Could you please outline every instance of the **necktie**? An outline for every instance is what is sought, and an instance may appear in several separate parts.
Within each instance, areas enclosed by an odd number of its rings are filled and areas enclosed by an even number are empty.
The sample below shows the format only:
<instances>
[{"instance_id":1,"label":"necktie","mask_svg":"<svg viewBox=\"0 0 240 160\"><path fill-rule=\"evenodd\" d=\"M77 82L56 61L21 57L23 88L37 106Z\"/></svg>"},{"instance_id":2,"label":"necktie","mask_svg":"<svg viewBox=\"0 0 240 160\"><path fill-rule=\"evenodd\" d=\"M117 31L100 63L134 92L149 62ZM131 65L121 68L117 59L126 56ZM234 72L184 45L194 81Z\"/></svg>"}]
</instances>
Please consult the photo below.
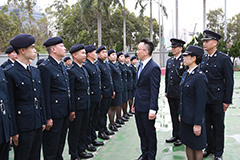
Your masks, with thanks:
<instances>
[{"instance_id":1,"label":"necktie","mask_svg":"<svg viewBox=\"0 0 240 160\"><path fill-rule=\"evenodd\" d=\"M138 79L139 77L143 67L143 63L140 63L140 67L138 73Z\"/></svg>"},{"instance_id":2,"label":"necktie","mask_svg":"<svg viewBox=\"0 0 240 160\"><path fill-rule=\"evenodd\" d=\"M28 64L27 69L27 71L31 74L30 66Z\"/></svg>"}]
</instances>

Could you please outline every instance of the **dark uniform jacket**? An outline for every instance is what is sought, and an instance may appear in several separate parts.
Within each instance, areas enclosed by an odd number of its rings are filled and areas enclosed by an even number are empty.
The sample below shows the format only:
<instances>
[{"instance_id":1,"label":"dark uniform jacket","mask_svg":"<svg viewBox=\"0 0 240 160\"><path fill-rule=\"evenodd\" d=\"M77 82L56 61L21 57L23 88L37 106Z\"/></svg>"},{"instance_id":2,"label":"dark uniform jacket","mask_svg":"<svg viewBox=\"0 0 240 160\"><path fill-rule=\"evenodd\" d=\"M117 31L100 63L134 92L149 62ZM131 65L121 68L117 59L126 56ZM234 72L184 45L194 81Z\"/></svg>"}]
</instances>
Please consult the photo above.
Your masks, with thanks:
<instances>
[{"instance_id":1,"label":"dark uniform jacket","mask_svg":"<svg viewBox=\"0 0 240 160\"><path fill-rule=\"evenodd\" d=\"M70 69L69 67L68 69L69 81L70 85L71 97L71 112L73 112L81 110L85 110L89 109L90 101L90 94L89 77L87 71L84 67L80 67L79 65L74 62L73 62Z\"/></svg>"},{"instance_id":2,"label":"dark uniform jacket","mask_svg":"<svg viewBox=\"0 0 240 160\"><path fill-rule=\"evenodd\" d=\"M87 71L89 76L90 86L90 98L91 102L100 102L101 98L101 72L96 61L94 64L89 60L87 59L85 63L83 65L84 67Z\"/></svg>"},{"instance_id":3,"label":"dark uniform jacket","mask_svg":"<svg viewBox=\"0 0 240 160\"><path fill-rule=\"evenodd\" d=\"M120 69L118 66L118 63L115 63L114 65L114 63L110 61L109 64L109 65L111 69L111 73L113 81L114 87L115 92L122 92L123 87L122 84L121 70Z\"/></svg>"},{"instance_id":4,"label":"dark uniform jacket","mask_svg":"<svg viewBox=\"0 0 240 160\"><path fill-rule=\"evenodd\" d=\"M121 71L122 78L123 90L125 92L127 92L128 91L127 86L127 66L124 62L123 64L120 62L118 62L118 65Z\"/></svg>"},{"instance_id":5,"label":"dark uniform jacket","mask_svg":"<svg viewBox=\"0 0 240 160\"><path fill-rule=\"evenodd\" d=\"M14 64L13 63L9 58L8 60L4 62L1 66L1 68L4 68L8 65Z\"/></svg>"},{"instance_id":6,"label":"dark uniform jacket","mask_svg":"<svg viewBox=\"0 0 240 160\"><path fill-rule=\"evenodd\" d=\"M46 124L45 111L43 92L41 78L39 70L37 68L30 66L31 73L28 72L19 62L15 61L13 66L7 66L5 71L5 75L8 81L9 101L11 111L11 115L13 123L13 136L21 132L30 131L38 129L44 124Z\"/></svg>"},{"instance_id":7,"label":"dark uniform jacket","mask_svg":"<svg viewBox=\"0 0 240 160\"><path fill-rule=\"evenodd\" d=\"M112 79L111 70L109 66L108 62L104 62L100 59L98 59L98 62L101 73L101 94L102 94L104 98L108 98L112 96L114 91L113 83Z\"/></svg>"},{"instance_id":8,"label":"dark uniform jacket","mask_svg":"<svg viewBox=\"0 0 240 160\"><path fill-rule=\"evenodd\" d=\"M165 93L167 93L167 97L170 98L174 98L179 99L180 93L180 89L179 85L183 74L186 69L186 68L183 64L183 57L181 54L179 58L178 56L178 59L176 59L173 57L168 59L167 62L166 66L165 83Z\"/></svg>"},{"instance_id":9,"label":"dark uniform jacket","mask_svg":"<svg viewBox=\"0 0 240 160\"><path fill-rule=\"evenodd\" d=\"M136 67L132 64L131 63L130 68L131 69L133 76L133 88L135 91L136 87L136 75L137 71Z\"/></svg>"},{"instance_id":10,"label":"dark uniform jacket","mask_svg":"<svg viewBox=\"0 0 240 160\"><path fill-rule=\"evenodd\" d=\"M6 79L2 69L0 67L0 144L4 143L9 142L10 138L11 128L10 124L11 120L9 105L8 99L9 95L8 94L8 90L7 85L8 83Z\"/></svg>"},{"instance_id":11,"label":"dark uniform jacket","mask_svg":"<svg viewBox=\"0 0 240 160\"><path fill-rule=\"evenodd\" d=\"M39 67L41 74L44 91L45 104L46 110L47 119L58 118L62 118L68 116L68 115L70 111L70 94L69 79L67 71L62 62L59 65L56 60L49 56Z\"/></svg>"},{"instance_id":12,"label":"dark uniform jacket","mask_svg":"<svg viewBox=\"0 0 240 160\"><path fill-rule=\"evenodd\" d=\"M127 67L127 89L129 90L133 90L133 74L131 69L130 66L126 65Z\"/></svg>"},{"instance_id":13,"label":"dark uniform jacket","mask_svg":"<svg viewBox=\"0 0 240 160\"><path fill-rule=\"evenodd\" d=\"M180 111L181 121L186 122L184 123L191 124L200 125L204 123L205 116L205 108L207 97L207 82L208 82L207 78L203 72L197 66L187 77L188 71L184 72L183 77L180 84L181 89L180 98Z\"/></svg>"},{"instance_id":14,"label":"dark uniform jacket","mask_svg":"<svg viewBox=\"0 0 240 160\"><path fill-rule=\"evenodd\" d=\"M203 56L201 65L201 69L206 75L208 79L208 97L207 102L208 104L217 103L221 103L223 102L228 104L232 103L233 86L234 82L233 77L233 65L229 56L224 53L222 53L217 50L213 55L212 57L209 57L207 53Z\"/></svg>"}]
</instances>

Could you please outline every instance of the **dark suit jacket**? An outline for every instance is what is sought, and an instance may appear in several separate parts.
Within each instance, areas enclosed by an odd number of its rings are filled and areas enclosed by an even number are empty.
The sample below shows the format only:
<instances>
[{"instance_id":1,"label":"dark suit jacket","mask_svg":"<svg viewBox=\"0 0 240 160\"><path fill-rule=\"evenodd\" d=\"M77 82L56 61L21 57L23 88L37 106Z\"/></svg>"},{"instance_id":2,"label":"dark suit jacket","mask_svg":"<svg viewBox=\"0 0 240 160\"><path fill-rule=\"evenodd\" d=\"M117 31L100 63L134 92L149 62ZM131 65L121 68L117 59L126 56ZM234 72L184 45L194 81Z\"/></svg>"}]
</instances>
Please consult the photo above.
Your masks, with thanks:
<instances>
[{"instance_id":1,"label":"dark suit jacket","mask_svg":"<svg viewBox=\"0 0 240 160\"><path fill-rule=\"evenodd\" d=\"M101 98L101 72L98 66L97 62L96 61L94 65L90 60L89 62L88 58L85 63L83 65L84 67L87 71L89 76L90 86L90 98L91 102L100 102Z\"/></svg>"},{"instance_id":2,"label":"dark suit jacket","mask_svg":"<svg viewBox=\"0 0 240 160\"><path fill-rule=\"evenodd\" d=\"M127 89L129 90L133 90L133 74L131 68L131 66L126 65L127 67Z\"/></svg>"},{"instance_id":3,"label":"dark suit jacket","mask_svg":"<svg viewBox=\"0 0 240 160\"><path fill-rule=\"evenodd\" d=\"M127 67L125 63L123 64L119 62L118 61L118 65L121 71L122 80L123 90L125 92L129 91L127 89Z\"/></svg>"},{"instance_id":4,"label":"dark suit jacket","mask_svg":"<svg viewBox=\"0 0 240 160\"><path fill-rule=\"evenodd\" d=\"M70 111L70 94L69 79L67 71L63 64L60 66L50 55L39 67L41 74L44 92L45 103L47 119L58 118L62 118L68 116L68 115Z\"/></svg>"},{"instance_id":5,"label":"dark suit jacket","mask_svg":"<svg viewBox=\"0 0 240 160\"><path fill-rule=\"evenodd\" d=\"M137 71L136 67L132 64L131 63L130 68L132 70L133 78L132 76L133 80L133 89L137 88L136 87L136 75Z\"/></svg>"},{"instance_id":6,"label":"dark suit jacket","mask_svg":"<svg viewBox=\"0 0 240 160\"><path fill-rule=\"evenodd\" d=\"M9 97L8 92L7 83L8 83L6 79L2 69L0 67L0 144L4 143L9 142L11 134L11 128L10 124L11 120L10 112L8 98Z\"/></svg>"},{"instance_id":7,"label":"dark suit jacket","mask_svg":"<svg viewBox=\"0 0 240 160\"><path fill-rule=\"evenodd\" d=\"M14 64L13 63L9 58L8 60L4 62L1 66L1 68L4 68L8 65Z\"/></svg>"},{"instance_id":8,"label":"dark suit jacket","mask_svg":"<svg viewBox=\"0 0 240 160\"><path fill-rule=\"evenodd\" d=\"M108 62L105 62L105 63L100 59L99 58L98 62L101 73L101 94L102 94L104 98L110 98L113 94L114 90L113 83L112 79L111 70L109 66Z\"/></svg>"},{"instance_id":9,"label":"dark suit jacket","mask_svg":"<svg viewBox=\"0 0 240 160\"><path fill-rule=\"evenodd\" d=\"M69 81L70 85L71 97L71 112L73 112L81 110L85 110L89 109L90 101L90 92L89 77L87 72L85 68L80 66L74 62L73 62L70 69L69 67L68 69Z\"/></svg>"},{"instance_id":10,"label":"dark suit jacket","mask_svg":"<svg viewBox=\"0 0 240 160\"><path fill-rule=\"evenodd\" d=\"M141 112L149 112L150 109L157 111L158 109L158 98L160 83L161 75L161 71L159 66L151 59L150 60L143 69L137 81L136 88L135 96L135 100L134 107L135 105L135 110ZM137 73L136 76L138 75Z\"/></svg>"},{"instance_id":11,"label":"dark suit jacket","mask_svg":"<svg viewBox=\"0 0 240 160\"><path fill-rule=\"evenodd\" d=\"M38 129L44 124L46 124L45 111L43 92L41 78L39 70L36 68L31 66L31 75L19 62L15 61L13 66L7 66L5 71L5 75L8 81L9 101L11 111L11 115L13 123L13 136L20 132L30 131Z\"/></svg>"},{"instance_id":12,"label":"dark suit jacket","mask_svg":"<svg viewBox=\"0 0 240 160\"><path fill-rule=\"evenodd\" d=\"M113 81L114 87L115 92L122 92L123 88L122 83L121 71L119 67L118 68L118 63L115 64L110 61L109 64L109 65L111 69L111 73Z\"/></svg>"},{"instance_id":13,"label":"dark suit jacket","mask_svg":"<svg viewBox=\"0 0 240 160\"><path fill-rule=\"evenodd\" d=\"M233 76L233 65L229 56L224 53L222 53L217 50L213 55L214 56L210 57L209 58L207 54L203 56L201 66L200 64L201 69L206 75L208 79L208 97L207 102L208 104L217 103L221 103L223 102L228 104L232 103L232 98L234 81Z\"/></svg>"},{"instance_id":14,"label":"dark suit jacket","mask_svg":"<svg viewBox=\"0 0 240 160\"><path fill-rule=\"evenodd\" d=\"M188 71L184 72L183 77L180 84L181 89L180 104L180 111L181 121L182 121L188 124L202 125L204 122L205 116L205 107L207 99L207 81L208 81L204 73L198 67L196 68L195 68L193 72L187 76L187 72Z\"/></svg>"}]
</instances>

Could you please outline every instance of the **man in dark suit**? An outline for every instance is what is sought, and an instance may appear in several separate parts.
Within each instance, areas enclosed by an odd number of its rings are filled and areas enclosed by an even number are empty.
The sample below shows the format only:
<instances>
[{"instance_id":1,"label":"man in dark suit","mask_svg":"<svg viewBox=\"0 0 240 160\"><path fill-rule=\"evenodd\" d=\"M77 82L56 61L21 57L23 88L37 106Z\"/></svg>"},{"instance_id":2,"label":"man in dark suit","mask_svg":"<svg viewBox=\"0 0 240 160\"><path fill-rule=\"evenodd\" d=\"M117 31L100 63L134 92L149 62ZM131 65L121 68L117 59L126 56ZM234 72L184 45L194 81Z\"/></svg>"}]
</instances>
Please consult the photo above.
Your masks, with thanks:
<instances>
[{"instance_id":1,"label":"man in dark suit","mask_svg":"<svg viewBox=\"0 0 240 160\"><path fill-rule=\"evenodd\" d=\"M80 160L80 158L89 158L93 157L92 153L89 153L85 152L85 151L87 144L86 139L87 141L87 135L88 131L87 129L89 118L90 95L90 91L89 78L87 71L82 65L86 60L86 52L83 44L77 44L73 46L72 46L69 52L70 52L73 58L73 62L70 68L68 68L69 79L71 95L71 105L70 120L68 137L69 151L69 152L71 156L71 160Z\"/></svg>"},{"instance_id":2,"label":"man in dark suit","mask_svg":"<svg viewBox=\"0 0 240 160\"><path fill-rule=\"evenodd\" d=\"M49 54L49 56L39 67L41 74L44 92L45 105L46 109L47 123L46 129L43 134L43 151L44 159L47 160L59 159L63 159L62 155L65 143L66 135L69 122L70 102L70 91L68 74L66 68L61 60L61 58L65 57L66 48L64 46L63 41L61 37L52 37L45 41L43 45L46 47Z\"/></svg>"},{"instance_id":3,"label":"man in dark suit","mask_svg":"<svg viewBox=\"0 0 240 160\"><path fill-rule=\"evenodd\" d=\"M99 67L101 72L101 95L102 97L100 106L99 121L100 121L98 137L102 139L106 140L110 139L108 135L112 135L115 133L113 132L108 130L106 126L107 126L107 115L111 102L112 98L114 98L115 94L113 84L111 72L111 70L107 61L106 61L108 54L107 50L105 46L100 46L96 51L96 52L98 56Z\"/></svg>"},{"instance_id":4,"label":"man in dark suit","mask_svg":"<svg viewBox=\"0 0 240 160\"><path fill-rule=\"evenodd\" d=\"M152 60L151 56L154 49L154 44L147 39L142 39L138 46L137 53L138 58L141 60L137 74L137 82L136 86L135 99L134 103L132 107L132 111L135 112L135 117L139 136L140 136L141 145L141 149L142 153L138 160L155 160L157 148L157 141L155 125L155 121L158 108L158 96L159 92L161 71L159 66Z\"/></svg>"},{"instance_id":5,"label":"man in dark suit","mask_svg":"<svg viewBox=\"0 0 240 160\"><path fill-rule=\"evenodd\" d=\"M1 67L1 68L5 68L6 66L14 63L14 62L17 58L17 54L14 50L12 46L10 46L6 49L5 53L8 54L9 59L2 64Z\"/></svg>"},{"instance_id":6,"label":"man in dark suit","mask_svg":"<svg viewBox=\"0 0 240 160\"><path fill-rule=\"evenodd\" d=\"M40 160L40 156L42 137L42 132L45 128L46 121L45 114L45 110L43 98L43 94L41 77L40 73L38 69L29 65L29 60L34 60L36 57L36 50L34 46L35 39L32 35L26 34L19 34L13 38L10 42L14 49L18 55L18 60L14 61L14 65L8 65L5 69L5 75L7 79L8 83L9 99L9 103L11 111L11 115L13 124L13 129L12 138L14 142L14 159L17 160L29 159Z\"/></svg>"},{"instance_id":7,"label":"man in dark suit","mask_svg":"<svg viewBox=\"0 0 240 160\"><path fill-rule=\"evenodd\" d=\"M3 70L0 67L0 156L2 160L8 160L9 158L9 148L10 144L11 128L13 126L9 126L11 125L11 119L9 105L8 96L8 90L7 85L8 83L4 74Z\"/></svg>"},{"instance_id":8,"label":"man in dark suit","mask_svg":"<svg viewBox=\"0 0 240 160\"><path fill-rule=\"evenodd\" d=\"M170 109L171 118L172 122L172 137L167 139L166 140L167 143L172 143L173 141L175 146L179 146L182 144L180 138L180 127L178 117L179 108L180 100L179 102L180 94L180 89L179 84L186 67L183 64L183 58L182 54L183 46L186 42L180 39L173 38L169 41L171 41L172 51L173 57L168 59L167 62L166 66L165 85L165 96L167 97Z\"/></svg>"},{"instance_id":9,"label":"man in dark suit","mask_svg":"<svg viewBox=\"0 0 240 160\"><path fill-rule=\"evenodd\" d=\"M84 47L87 55L87 58L85 64L83 64L84 67L87 71L89 76L90 88L90 110L88 130L88 135L87 140L88 138L88 143L87 150L92 151L96 151L96 148L93 146L101 146L105 144L102 142L97 141L97 138L96 131L98 128L99 121L98 116L99 118L99 113L101 98L101 72L98 66L97 60L96 47L93 45L87 45Z\"/></svg>"},{"instance_id":10,"label":"man in dark suit","mask_svg":"<svg viewBox=\"0 0 240 160\"><path fill-rule=\"evenodd\" d=\"M224 119L225 113L227 109L232 102L233 86L234 82L233 77L233 65L231 60L229 56L217 50L218 41L222 38L219 34L209 30L205 30L203 33L204 37L203 38L203 48L209 53L204 55L202 61L201 65L201 69L206 75L208 79L208 94L206 107L205 111L206 115L206 120L207 142L207 147L203 153L203 157L207 157L207 156L212 153L216 156L214 160L221 160L223 152L224 146Z\"/></svg>"}]
</instances>

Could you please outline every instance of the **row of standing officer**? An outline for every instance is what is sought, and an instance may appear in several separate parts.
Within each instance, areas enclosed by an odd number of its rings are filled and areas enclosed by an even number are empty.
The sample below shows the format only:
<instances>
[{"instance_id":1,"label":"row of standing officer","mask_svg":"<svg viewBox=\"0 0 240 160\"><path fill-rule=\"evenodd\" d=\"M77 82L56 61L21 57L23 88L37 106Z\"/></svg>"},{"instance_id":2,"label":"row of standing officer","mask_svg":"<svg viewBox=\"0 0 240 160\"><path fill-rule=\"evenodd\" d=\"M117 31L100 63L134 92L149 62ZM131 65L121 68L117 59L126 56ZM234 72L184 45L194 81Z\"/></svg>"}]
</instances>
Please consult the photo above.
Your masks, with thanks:
<instances>
[{"instance_id":1,"label":"row of standing officer","mask_svg":"<svg viewBox=\"0 0 240 160\"><path fill-rule=\"evenodd\" d=\"M206 157L211 154L214 154L214 160L221 160L224 148L224 118L225 112L229 106L232 102L233 86L234 82L233 77L233 65L229 56L217 50L218 41L221 39L221 35L215 32L208 30L204 30L203 35L204 35L203 42L203 46L206 52L203 56L202 61L199 65L201 70L205 73L208 80L208 86L207 99L205 111L206 124L207 146L203 153L203 157ZM171 38L172 46L172 52L175 57L168 59L166 67L166 74L165 81L166 85L165 92L168 99L173 126L172 138L166 139L167 144L173 142L175 146L181 145L181 142L179 133L179 129L180 131L178 118L179 110L179 98L180 94L179 89L179 83L182 77L183 72L187 69L183 65L183 60L181 52L185 43L185 42L179 39Z\"/></svg>"}]
</instances>

